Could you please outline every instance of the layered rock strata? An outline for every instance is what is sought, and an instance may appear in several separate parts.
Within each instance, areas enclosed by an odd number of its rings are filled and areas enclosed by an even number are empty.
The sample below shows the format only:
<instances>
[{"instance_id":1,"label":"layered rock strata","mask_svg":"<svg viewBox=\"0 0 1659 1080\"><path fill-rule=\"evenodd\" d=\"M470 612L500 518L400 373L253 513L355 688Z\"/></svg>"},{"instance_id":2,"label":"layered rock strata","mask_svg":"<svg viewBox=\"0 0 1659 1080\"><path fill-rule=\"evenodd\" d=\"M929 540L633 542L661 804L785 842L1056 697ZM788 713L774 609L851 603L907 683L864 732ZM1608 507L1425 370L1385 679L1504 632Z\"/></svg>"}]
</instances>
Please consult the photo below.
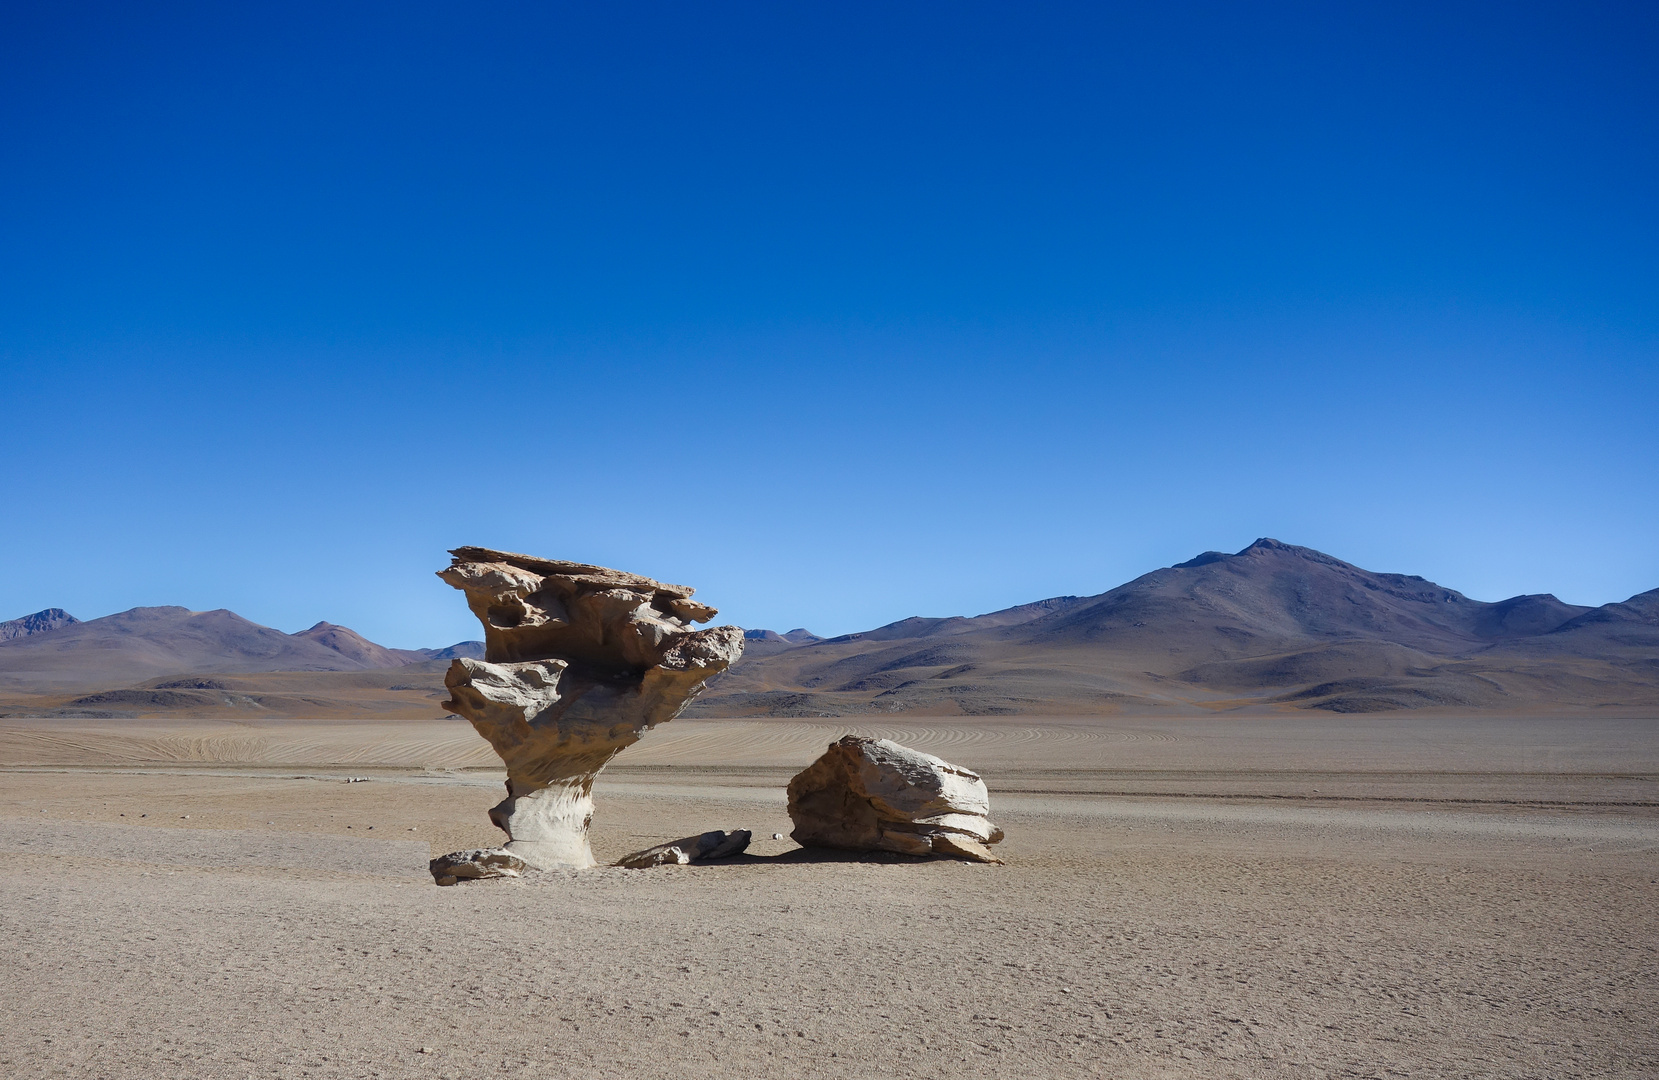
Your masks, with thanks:
<instances>
[{"instance_id":1,"label":"layered rock strata","mask_svg":"<svg viewBox=\"0 0 1659 1080\"><path fill-rule=\"evenodd\" d=\"M673 719L712 677L741 656L744 632L733 625L695 631L691 624L712 619L717 610L691 600L694 590L599 566L544 559L474 547L452 550L453 564L437 575L462 592L485 629L485 660L455 659L444 679L452 697L441 706L468 719L507 764L507 797L490 811L491 820L510 837L503 848L533 868L595 866L588 838L594 778L609 760L656 725Z\"/></svg>"},{"instance_id":2,"label":"layered rock strata","mask_svg":"<svg viewBox=\"0 0 1659 1080\"><path fill-rule=\"evenodd\" d=\"M795 826L791 836L804 847L825 847L862 851L887 851L917 855L940 854L989 863L999 863L987 846L1003 840L1003 831L989 820L988 788L977 773L891 741L848 735L830 746L824 755L792 779L788 788L788 812Z\"/></svg>"}]
</instances>

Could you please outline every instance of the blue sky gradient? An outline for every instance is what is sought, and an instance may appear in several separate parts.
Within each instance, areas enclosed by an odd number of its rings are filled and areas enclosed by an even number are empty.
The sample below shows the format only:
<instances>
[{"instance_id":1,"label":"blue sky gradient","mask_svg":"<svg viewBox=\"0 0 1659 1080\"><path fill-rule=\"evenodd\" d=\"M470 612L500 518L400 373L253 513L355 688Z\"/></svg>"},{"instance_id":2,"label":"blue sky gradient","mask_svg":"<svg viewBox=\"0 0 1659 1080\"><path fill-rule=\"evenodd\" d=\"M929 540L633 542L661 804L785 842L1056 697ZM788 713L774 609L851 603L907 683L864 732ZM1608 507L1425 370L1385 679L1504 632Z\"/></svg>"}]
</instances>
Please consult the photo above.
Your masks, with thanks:
<instances>
[{"instance_id":1,"label":"blue sky gradient","mask_svg":"<svg viewBox=\"0 0 1659 1080\"><path fill-rule=\"evenodd\" d=\"M433 5L68 5L0 11L0 411L8 432L0 619L55 605L86 618L146 603L228 608L289 631L326 618L398 647L477 636L461 600L432 576L450 545L476 543L603 563L690 584L742 625L842 633L913 614L975 613L1055 594L1098 592L1158 566L1270 535L1378 569L1422 574L1481 599L1549 590L1574 603L1604 603L1659 585L1659 14L1653 5L992 5Z\"/></svg>"}]
</instances>

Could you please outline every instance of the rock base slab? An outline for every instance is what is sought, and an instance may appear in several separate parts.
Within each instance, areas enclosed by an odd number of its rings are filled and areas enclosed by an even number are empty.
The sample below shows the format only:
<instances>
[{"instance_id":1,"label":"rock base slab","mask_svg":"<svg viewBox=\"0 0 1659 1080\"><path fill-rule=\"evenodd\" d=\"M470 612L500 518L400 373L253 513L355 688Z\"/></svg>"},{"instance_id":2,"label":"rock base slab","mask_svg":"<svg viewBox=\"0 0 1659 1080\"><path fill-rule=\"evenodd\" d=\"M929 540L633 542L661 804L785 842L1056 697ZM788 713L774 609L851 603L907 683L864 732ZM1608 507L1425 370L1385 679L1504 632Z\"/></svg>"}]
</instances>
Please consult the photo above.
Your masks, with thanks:
<instances>
[{"instance_id":1,"label":"rock base slab","mask_svg":"<svg viewBox=\"0 0 1659 1080\"><path fill-rule=\"evenodd\" d=\"M731 832L716 830L649 848L626 856L613 865L623 868L641 869L664 865L685 865L731 857L743 853L748 847L753 834L748 830L735 830Z\"/></svg>"},{"instance_id":2,"label":"rock base slab","mask_svg":"<svg viewBox=\"0 0 1659 1080\"><path fill-rule=\"evenodd\" d=\"M518 877L529 867L524 860L503 849L474 849L446 854L430 861L429 868L438 886L452 886L464 879L472 880L489 878Z\"/></svg>"}]
</instances>

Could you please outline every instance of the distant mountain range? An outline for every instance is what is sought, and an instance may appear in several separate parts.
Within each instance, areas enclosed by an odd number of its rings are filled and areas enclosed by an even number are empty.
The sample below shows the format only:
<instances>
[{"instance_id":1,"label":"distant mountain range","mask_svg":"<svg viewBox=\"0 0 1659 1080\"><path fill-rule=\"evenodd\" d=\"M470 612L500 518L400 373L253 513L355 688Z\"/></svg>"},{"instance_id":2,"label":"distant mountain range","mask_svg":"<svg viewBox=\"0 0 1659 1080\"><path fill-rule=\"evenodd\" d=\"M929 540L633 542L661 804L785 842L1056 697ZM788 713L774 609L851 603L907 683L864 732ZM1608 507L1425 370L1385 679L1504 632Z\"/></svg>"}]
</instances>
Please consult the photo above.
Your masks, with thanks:
<instances>
[{"instance_id":1,"label":"distant mountain range","mask_svg":"<svg viewBox=\"0 0 1659 1080\"><path fill-rule=\"evenodd\" d=\"M1422 708L1493 711L1659 710L1659 589L1595 608L1566 604L1545 593L1483 603L1419 577L1370 572L1311 549L1262 538L1236 554L1209 552L1098 595L1056 597L973 617L909 618L861 633L826 639L806 631L747 630L744 659L710 683L689 716L847 716L903 712L925 715L1229 711L1238 708L1370 712ZM83 622L56 608L0 624L0 713L47 715L249 714L298 716L433 715L443 694L442 670L456 656L482 657L483 644L472 640L440 649L392 650L329 622L289 635L229 612L152 606Z\"/></svg>"},{"instance_id":2,"label":"distant mountain range","mask_svg":"<svg viewBox=\"0 0 1659 1080\"><path fill-rule=\"evenodd\" d=\"M692 704L693 716L832 716L890 712L933 714L1049 713L1062 714L1268 707L1363 712L1416 708L1506 710L1659 707L1659 589L1597 608L1568 605L1545 593L1483 603L1419 577L1369 572L1318 551L1263 538L1234 555L1212 551L1096 596L1055 598L970 618L910 618L867 632L793 645L778 640L766 651L752 649Z\"/></svg>"},{"instance_id":3,"label":"distant mountain range","mask_svg":"<svg viewBox=\"0 0 1659 1080\"><path fill-rule=\"evenodd\" d=\"M781 634L771 630L759 629L744 630L745 650L744 655L752 659L757 657L774 655L798 646L815 643L824 639L802 628L798 628Z\"/></svg>"},{"instance_id":4,"label":"distant mountain range","mask_svg":"<svg viewBox=\"0 0 1659 1080\"><path fill-rule=\"evenodd\" d=\"M463 642L441 649L399 650L378 645L349 629L324 622L292 635L257 624L225 609L197 613L180 607L142 607L83 622L55 608L0 625L0 692L53 693L120 687L156 678L219 673L302 672L340 672L395 668L458 656L482 657L482 642Z\"/></svg>"}]
</instances>

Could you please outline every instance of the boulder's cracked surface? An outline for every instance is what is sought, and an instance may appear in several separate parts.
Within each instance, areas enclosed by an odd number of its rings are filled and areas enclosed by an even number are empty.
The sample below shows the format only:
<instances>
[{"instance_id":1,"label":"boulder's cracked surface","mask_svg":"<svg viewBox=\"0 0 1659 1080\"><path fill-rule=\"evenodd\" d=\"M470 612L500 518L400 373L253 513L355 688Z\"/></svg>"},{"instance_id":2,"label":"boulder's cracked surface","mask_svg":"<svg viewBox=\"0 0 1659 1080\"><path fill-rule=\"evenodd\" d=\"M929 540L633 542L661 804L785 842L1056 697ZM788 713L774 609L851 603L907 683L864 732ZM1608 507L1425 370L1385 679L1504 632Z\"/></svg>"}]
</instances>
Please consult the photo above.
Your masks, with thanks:
<instances>
[{"instance_id":1,"label":"boulder's cracked surface","mask_svg":"<svg viewBox=\"0 0 1659 1080\"><path fill-rule=\"evenodd\" d=\"M795 826L791 837L804 846L866 851L889 851L916 855L939 854L984 862L999 863L987 846L1003 840L1003 831L989 820L988 788L978 774L895 742L849 735L830 745L825 754L791 780L788 789L788 812Z\"/></svg>"},{"instance_id":2,"label":"boulder's cracked surface","mask_svg":"<svg viewBox=\"0 0 1659 1080\"><path fill-rule=\"evenodd\" d=\"M712 677L741 656L743 631L733 625L695 631L690 624L710 620L717 610L690 600L694 590L599 566L550 560L474 547L452 550L453 564L437 575L464 593L485 630L485 660L455 659L444 679L452 697L442 707L467 718L503 759L508 769L507 797L490 811L491 820L510 837L504 848L533 868L595 866L588 839L594 778L609 760L656 725L673 719Z\"/></svg>"}]
</instances>

